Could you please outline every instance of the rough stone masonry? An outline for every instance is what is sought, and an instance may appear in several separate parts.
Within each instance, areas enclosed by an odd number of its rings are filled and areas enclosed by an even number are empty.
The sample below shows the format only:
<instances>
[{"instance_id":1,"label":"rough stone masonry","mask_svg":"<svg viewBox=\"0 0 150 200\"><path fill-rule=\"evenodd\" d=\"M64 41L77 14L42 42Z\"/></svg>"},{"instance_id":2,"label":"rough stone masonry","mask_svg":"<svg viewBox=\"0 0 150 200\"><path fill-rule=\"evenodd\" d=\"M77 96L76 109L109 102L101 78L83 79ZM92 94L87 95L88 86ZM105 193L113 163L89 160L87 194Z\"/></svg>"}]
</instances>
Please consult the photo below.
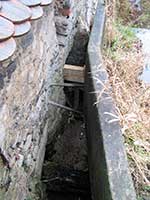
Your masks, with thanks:
<instances>
[{"instance_id":1,"label":"rough stone masonry","mask_svg":"<svg viewBox=\"0 0 150 200\"><path fill-rule=\"evenodd\" d=\"M49 100L62 104L64 104L65 100L62 87L58 87L50 86L54 83L63 83L63 66L73 43L73 38L76 31L76 26L82 8L84 11L84 15L83 19L87 18L87 24L84 22L85 27L89 27L90 20L92 15L92 9L96 4L96 0L81 1L77 0L70 0L71 11L69 17L63 15L61 9L65 1L55 0L51 6L44 8L44 15L40 20L32 22L32 30L27 34L16 39L18 48L14 55L10 59L0 63L0 200L19 200L40 199L35 195L34 186L40 179L45 150L45 146L47 142L47 138L53 136L61 118L61 109L54 106L49 103ZM84 5L86 9L86 13L84 7Z\"/></svg>"}]
</instances>

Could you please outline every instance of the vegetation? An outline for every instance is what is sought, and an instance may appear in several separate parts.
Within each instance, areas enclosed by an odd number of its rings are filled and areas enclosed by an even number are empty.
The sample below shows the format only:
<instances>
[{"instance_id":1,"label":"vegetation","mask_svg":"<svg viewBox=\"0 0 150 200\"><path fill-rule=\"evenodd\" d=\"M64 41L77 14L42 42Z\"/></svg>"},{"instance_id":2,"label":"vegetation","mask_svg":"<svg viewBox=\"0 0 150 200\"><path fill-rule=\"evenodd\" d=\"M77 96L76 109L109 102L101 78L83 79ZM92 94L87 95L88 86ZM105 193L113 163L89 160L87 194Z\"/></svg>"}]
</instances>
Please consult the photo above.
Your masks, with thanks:
<instances>
[{"instance_id":1,"label":"vegetation","mask_svg":"<svg viewBox=\"0 0 150 200\"><path fill-rule=\"evenodd\" d=\"M150 28L150 1L148 0L141 0L141 7L139 12L134 16L133 17L134 12L132 11L133 12L132 16L131 21L130 23L135 26L137 26L143 28Z\"/></svg>"},{"instance_id":2,"label":"vegetation","mask_svg":"<svg viewBox=\"0 0 150 200\"><path fill-rule=\"evenodd\" d=\"M126 0L116 0L116 6L117 16L121 19L122 19L123 24L127 24L131 26L143 28L150 28L150 1L148 0L142 0L138 2L141 2L136 5L140 7L131 6L128 2L130 1Z\"/></svg>"},{"instance_id":3,"label":"vegetation","mask_svg":"<svg viewBox=\"0 0 150 200\"><path fill-rule=\"evenodd\" d=\"M129 161L130 169L133 179L134 183L139 199L150 194L150 173L149 175L150 167L150 116L150 87L141 82L138 77L142 69L143 63L143 56L141 50L141 44L135 36L130 25L136 24L133 17L133 11L129 4L127 0L107 0L106 3L107 4L106 9L107 16L106 27L106 45L104 51L104 59L109 75L112 88L112 94L115 100L119 118L125 140L125 144L128 157ZM139 15L138 22L142 27L146 22L146 16L150 15L150 11L145 10L147 6L145 6L144 13ZM146 3L150 3L148 0L143 0L142 5L143 7ZM123 25L128 23L128 26ZM148 26L149 26L150 21L149 19Z\"/></svg>"}]
</instances>

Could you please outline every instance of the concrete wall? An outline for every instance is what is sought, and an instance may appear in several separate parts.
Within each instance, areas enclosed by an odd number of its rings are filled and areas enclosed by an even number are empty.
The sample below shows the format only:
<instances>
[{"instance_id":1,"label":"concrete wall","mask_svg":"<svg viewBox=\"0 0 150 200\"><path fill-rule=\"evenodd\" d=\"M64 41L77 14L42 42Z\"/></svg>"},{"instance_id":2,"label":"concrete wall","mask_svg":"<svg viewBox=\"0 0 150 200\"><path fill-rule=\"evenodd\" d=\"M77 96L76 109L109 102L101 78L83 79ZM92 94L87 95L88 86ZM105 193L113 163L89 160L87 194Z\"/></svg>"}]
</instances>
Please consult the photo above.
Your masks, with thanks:
<instances>
[{"instance_id":1,"label":"concrete wall","mask_svg":"<svg viewBox=\"0 0 150 200\"><path fill-rule=\"evenodd\" d=\"M104 5L100 0L99 2L97 12L95 17L94 24L90 38L88 49L86 74L85 93L85 104L86 123L88 143L89 159L89 168L93 199L96 200L135 200L136 197L128 167L127 158L124 147L123 143L123 139L120 126L118 122L112 120L115 118L112 116L117 116L117 115L110 92L108 76L104 65L102 60L101 47L102 49L103 38L105 23L105 10ZM107 89L104 88L107 83Z\"/></svg>"}]
</instances>

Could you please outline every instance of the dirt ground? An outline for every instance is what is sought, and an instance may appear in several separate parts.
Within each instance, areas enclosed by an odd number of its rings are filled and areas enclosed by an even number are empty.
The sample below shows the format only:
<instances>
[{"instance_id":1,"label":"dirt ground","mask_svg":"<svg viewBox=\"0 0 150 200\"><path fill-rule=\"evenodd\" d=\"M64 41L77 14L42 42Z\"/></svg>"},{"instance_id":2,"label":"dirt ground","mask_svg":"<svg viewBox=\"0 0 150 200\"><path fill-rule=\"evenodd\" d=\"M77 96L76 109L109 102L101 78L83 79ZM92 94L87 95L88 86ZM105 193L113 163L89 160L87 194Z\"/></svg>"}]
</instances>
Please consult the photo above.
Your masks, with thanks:
<instances>
[{"instance_id":1,"label":"dirt ground","mask_svg":"<svg viewBox=\"0 0 150 200\"><path fill-rule=\"evenodd\" d=\"M47 149L44 166L43 167L43 175L42 180L47 183L47 189L48 199L55 200L64 199L73 200L77 200L90 199L90 195L88 169L87 149L86 140L85 125L83 120L81 117L68 114L64 116L64 119L60 128L56 134L56 136L53 141L52 141L47 145ZM66 180L70 180L68 179L75 181L75 185L74 183L70 185ZM76 194L76 190L80 192ZM83 191L83 195L80 193ZM74 176L75 173L75 178Z\"/></svg>"},{"instance_id":2,"label":"dirt ground","mask_svg":"<svg viewBox=\"0 0 150 200\"><path fill-rule=\"evenodd\" d=\"M58 136L58 139L56 143L55 144L54 149L56 153L52 156L52 160L63 167L66 167L71 168L75 170L81 170L83 171L87 170L87 149L86 145L85 126L83 122L84 121L77 121L73 119L72 122L68 121L68 122L65 126L65 128L63 134Z\"/></svg>"}]
</instances>

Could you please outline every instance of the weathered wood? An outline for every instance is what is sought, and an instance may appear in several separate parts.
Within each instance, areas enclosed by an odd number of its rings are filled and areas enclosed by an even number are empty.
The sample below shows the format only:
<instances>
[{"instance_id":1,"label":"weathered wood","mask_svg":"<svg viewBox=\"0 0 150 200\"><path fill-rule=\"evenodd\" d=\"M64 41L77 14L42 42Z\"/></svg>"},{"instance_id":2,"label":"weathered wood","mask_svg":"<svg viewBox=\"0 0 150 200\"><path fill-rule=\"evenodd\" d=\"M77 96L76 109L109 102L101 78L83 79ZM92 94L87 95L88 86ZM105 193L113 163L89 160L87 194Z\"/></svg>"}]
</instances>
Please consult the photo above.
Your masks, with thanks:
<instances>
[{"instance_id":1,"label":"weathered wood","mask_svg":"<svg viewBox=\"0 0 150 200\"><path fill-rule=\"evenodd\" d=\"M0 15L3 16L13 22L19 23L20 22L25 21L31 17L31 13L29 8L18 1L11 0L9 1L2 1L2 6L0 11Z\"/></svg>"},{"instance_id":2,"label":"weathered wood","mask_svg":"<svg viewBox=\"0 0 150 200\"><path fill-rule=\"evenodd\" d=\"M0 41L4 40L8 38L13 35L14 31L14 27L13 23L6 19L0 16Z\"/></svg>"},{"instance_id":3,"label":"weathered wood","mask_svg":"<svg viewBox=\"0 0 150 200\"><path fill-rule=\"evenodd\" d=\"M84 83L84 75L85 67L72 65L67 65L67 63L64 67L64 79L68 81L82 83Z\"/></svg>"}]
</instances>

